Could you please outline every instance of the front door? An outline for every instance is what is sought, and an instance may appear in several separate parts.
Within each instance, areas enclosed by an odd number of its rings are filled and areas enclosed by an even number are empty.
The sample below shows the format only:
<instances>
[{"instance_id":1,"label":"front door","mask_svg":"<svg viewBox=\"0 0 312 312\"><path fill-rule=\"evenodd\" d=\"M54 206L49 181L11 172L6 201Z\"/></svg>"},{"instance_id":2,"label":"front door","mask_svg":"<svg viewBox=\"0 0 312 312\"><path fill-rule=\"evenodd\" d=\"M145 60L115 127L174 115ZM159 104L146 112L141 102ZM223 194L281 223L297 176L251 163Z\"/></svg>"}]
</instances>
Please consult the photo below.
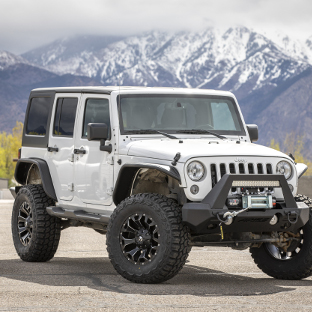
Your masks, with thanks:
<instances>
[{"instance_id":1,"label":"front door","mask_svg":"<svg viewBox=\"0 0 312 312\"><path fill-rule=\"evenodd\" d=\"M48 165L49 167L56 193L59 199L69 201L73 199L74 184L74 165L72 155L74 147L74 137L76 113L81 94L70 94L56 94L51 121L47 158Z\"/></svg>"},{"instance_id":2,"label":"front door","mask_svg":"<svg viewBox=\"0 0 312 312\"><path fill-rule=\"evenodd\" d=\"M105 151L100 151L100 140L96 141L88 141L87 136L87 125L90 123L106 123L109 130L109 135L111 135L110 124L110 109L109 96L92 94L83 94L81 100L81 113L79 114L80 118L75 138L75 147L76 151L75 156L75 195L82 201L87 204L104 205L112 205L113 171L113 159L112 155Z\"/></svg>"}]
</instances>

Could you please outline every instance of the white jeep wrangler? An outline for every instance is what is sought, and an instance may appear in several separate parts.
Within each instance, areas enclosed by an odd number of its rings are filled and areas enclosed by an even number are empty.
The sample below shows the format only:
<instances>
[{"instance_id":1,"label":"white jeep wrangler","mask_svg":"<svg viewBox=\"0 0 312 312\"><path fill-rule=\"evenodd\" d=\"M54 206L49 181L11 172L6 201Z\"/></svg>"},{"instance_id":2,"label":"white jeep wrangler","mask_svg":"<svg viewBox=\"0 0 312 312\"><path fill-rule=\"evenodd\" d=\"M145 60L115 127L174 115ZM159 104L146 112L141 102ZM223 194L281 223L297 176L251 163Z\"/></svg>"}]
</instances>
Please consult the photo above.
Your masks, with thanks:
<instances>
[{"instance_id":1,"label":"white jeep wrangler","mask_svg":"<svg viewBox=\"0 0 312 312\"><path fill-rule=\"evenodd\" d=\"M23 261L49 261L54 255L58 246L61 231L71 226L85 226L107 235L107 249L112 264L121 275L130 281L142 283L157 283L170 279L182 269L192 246L228 246L240 250L249 248L255 262L261 270L271 276L282 279L299 279L307 277L312 273L312 238L311 199L297 194L298 179L308 168L303 164L296 164L293 158L275 150L251 143L258 139L258 128L254 125L246 125L233 93L212 90L128 87L75 87L71 88L36 89L31 92L26 113L21 155L16 167L15 178L20 185L11 191L15 196L12 218L12 232L16 251Z\"/></svg>"}]
</instances>

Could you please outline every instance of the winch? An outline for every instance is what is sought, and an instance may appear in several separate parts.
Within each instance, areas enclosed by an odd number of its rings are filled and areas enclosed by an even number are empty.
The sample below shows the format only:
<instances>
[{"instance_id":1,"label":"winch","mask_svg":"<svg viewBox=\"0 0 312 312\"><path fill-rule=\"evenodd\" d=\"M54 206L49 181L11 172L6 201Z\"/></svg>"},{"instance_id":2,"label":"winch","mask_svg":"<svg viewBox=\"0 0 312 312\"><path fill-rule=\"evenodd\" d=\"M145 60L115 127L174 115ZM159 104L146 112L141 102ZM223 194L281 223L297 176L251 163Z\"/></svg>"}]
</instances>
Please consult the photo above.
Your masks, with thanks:
<instances>
[{"instance_id":1,"label":"winch","mask_svg":"<svg viewBox=\"0 0 312 312\"><path fill-rule=\"evenodd\" d=\"M242 206L243 208L258 209L268 209L273 208L276 204L275 200L274 202L273 199L272 194L261 195L257 195L246 194L242 195Z\"/></svg>"}]
</instances>

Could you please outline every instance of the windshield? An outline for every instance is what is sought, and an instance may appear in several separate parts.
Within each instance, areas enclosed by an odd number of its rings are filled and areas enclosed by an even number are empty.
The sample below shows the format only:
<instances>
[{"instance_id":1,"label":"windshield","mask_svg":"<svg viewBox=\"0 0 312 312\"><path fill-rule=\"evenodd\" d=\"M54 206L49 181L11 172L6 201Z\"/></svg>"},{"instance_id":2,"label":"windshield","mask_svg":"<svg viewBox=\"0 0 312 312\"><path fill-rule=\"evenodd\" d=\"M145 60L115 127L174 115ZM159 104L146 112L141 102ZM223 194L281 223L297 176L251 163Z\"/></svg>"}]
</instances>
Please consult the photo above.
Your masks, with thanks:
<instances>
[{"instance_id":1,"label":"windshield","mask_svg":"<svg viewBox=\"0 0 312 312\"><path fill-rule=\"evenodd\" d=\"M210 130L217 134L240 135L245 135L241 120L235 103L232 98L226 97L187 95L121 95L118 100L120 115L121 134L134 133L139 130L153 129L170 133L178 133L184 130L192 130L192 134L197 132L193 130Z\"/></svg>"}]
</instances>

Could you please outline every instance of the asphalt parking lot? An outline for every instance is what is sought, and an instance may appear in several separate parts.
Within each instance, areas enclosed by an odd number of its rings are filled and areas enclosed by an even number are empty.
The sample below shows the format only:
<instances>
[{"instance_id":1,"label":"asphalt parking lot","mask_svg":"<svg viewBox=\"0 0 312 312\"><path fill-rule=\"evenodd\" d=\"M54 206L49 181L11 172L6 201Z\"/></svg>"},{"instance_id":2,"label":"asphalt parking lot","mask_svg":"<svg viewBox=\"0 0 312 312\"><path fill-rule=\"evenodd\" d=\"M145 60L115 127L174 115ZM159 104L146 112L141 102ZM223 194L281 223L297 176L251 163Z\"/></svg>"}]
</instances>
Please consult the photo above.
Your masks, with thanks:
<instances>
[{"instance_id":1,"label":"asphalt parking lot","mask_svg":"<svg viewBox=\"0 0 312 312\"><path fill-rule=\"evenodd\" d=\"M115 272L107 257L105 237L90 229L84 228L70 228L63 231L59 248L54 259L46 263L26 263L21 261L16 254L11 237L10 220L13 201L0 201L0 311L156 311L294 311L312 311L312 278L299 281L288 281L276 280L267 276L260 271L253 262L248 250L242 251L237 251L227 248L216 248L208 247L192 249L187 263L181 272L174 278L162 284L152 285L143 285L130 283Z\"/></svg>"}]
</instances>

